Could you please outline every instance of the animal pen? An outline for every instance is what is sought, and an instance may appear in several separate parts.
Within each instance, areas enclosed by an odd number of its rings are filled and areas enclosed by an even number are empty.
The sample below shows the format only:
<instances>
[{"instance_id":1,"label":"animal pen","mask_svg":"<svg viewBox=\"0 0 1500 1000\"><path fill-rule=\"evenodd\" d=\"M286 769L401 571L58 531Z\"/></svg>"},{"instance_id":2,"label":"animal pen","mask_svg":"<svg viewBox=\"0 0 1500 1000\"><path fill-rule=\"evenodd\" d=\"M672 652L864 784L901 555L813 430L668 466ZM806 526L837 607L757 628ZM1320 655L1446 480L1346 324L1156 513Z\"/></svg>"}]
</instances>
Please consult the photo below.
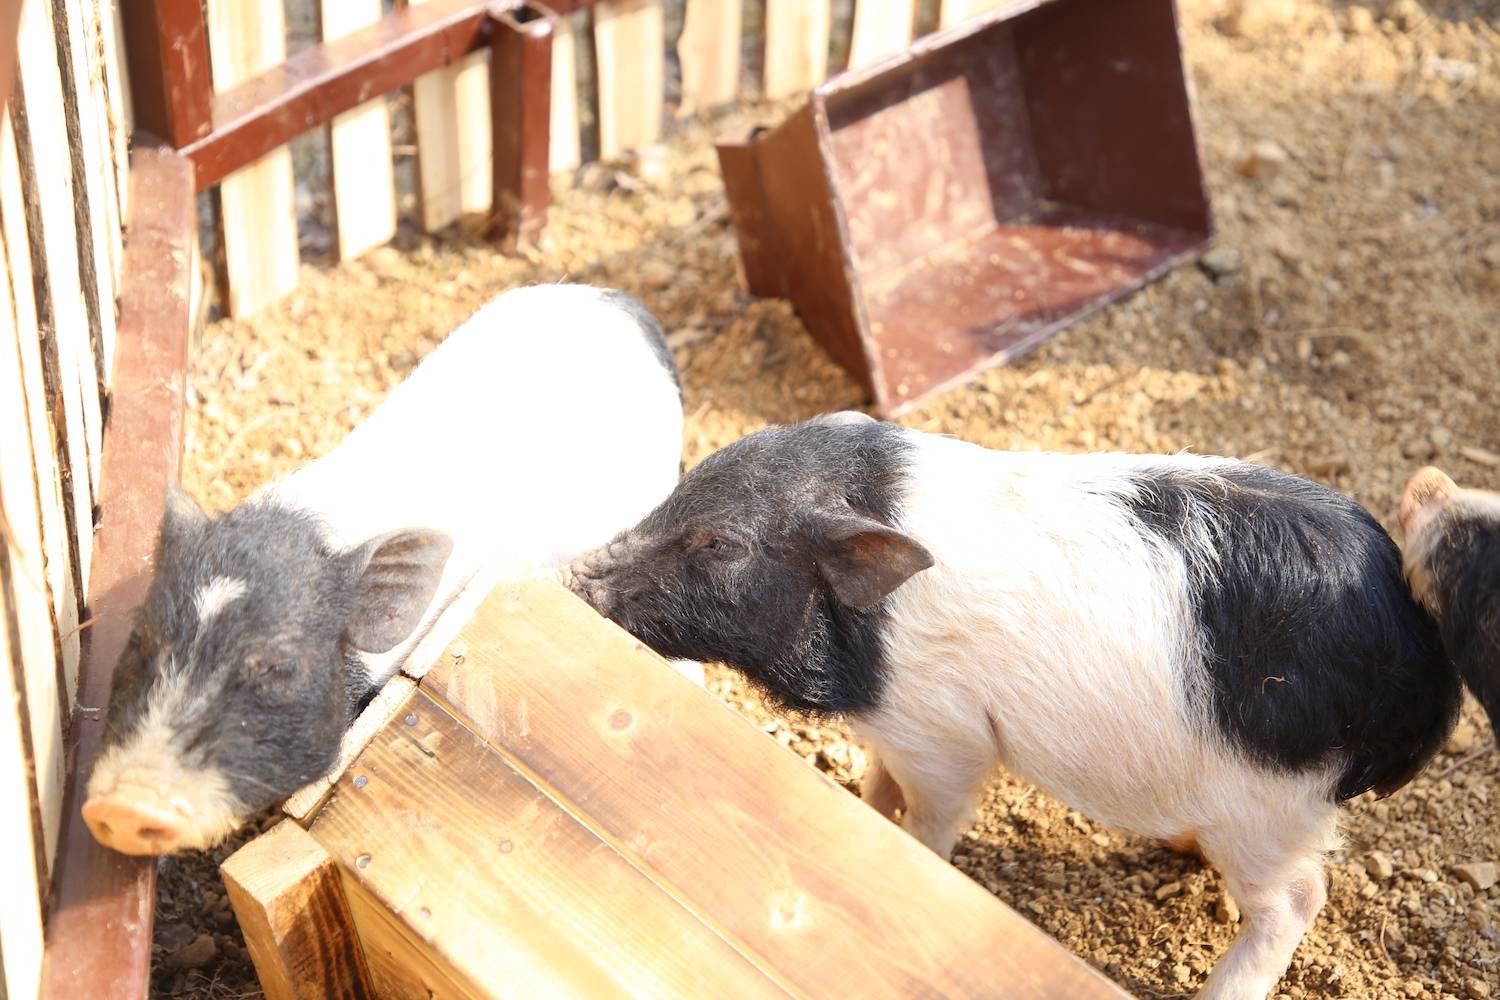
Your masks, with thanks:
<instances>
[{"instance_id":1,"label":"animal pen","mask_svg":"<svg viewBox=\"0 0 1500 1000\"><path fill-rule=\"evenodd\" d=\"M664 0L413 0L388 11L379 0L324 0L320 41L288 56L281 0L25 0L0 7L0 225L6 269L0 352L0 597L6 707L0 711L0 838L18 862L0 922L6 997L144 997L149 973L155 865L100 848L78 818L83 781L100 741L111 673L147 584L156 526L181 460L185 358L200 297L197 194L214 191L221 304L230 315L253 312L290 290L298 276L297 207L289 140L326 126L337 255L346 260L391 240L398 226L388 92L411 86L423 229L477 221L506 248L535 238L545 223L549 173L575 167L588 147L606 159L659 138L667 115ZM286 821L226 864L226 878L268 996L491 996L634 991L660 995L942 995L1107 996L1117 991L1012 911L661 665L658 658L558 588L533 584L498 590L443 661L394 680L350 734L344 771L288 802ZM687 0L678 51L681 113L733 101L743 80L741 0ZM831 0L766 0L762 22L763 92L782 97L816 86L827 77ZM848 65L870 66L908 46L918 25L912 0L860 0L852 6ZM1020 14L1043 3L945 0L937 14L945 27L992 6ZM725 764L712 789L672 761L712 754ZM575 60L592 51L595 89L580 92Z\"/></svg>"}]
</instances>

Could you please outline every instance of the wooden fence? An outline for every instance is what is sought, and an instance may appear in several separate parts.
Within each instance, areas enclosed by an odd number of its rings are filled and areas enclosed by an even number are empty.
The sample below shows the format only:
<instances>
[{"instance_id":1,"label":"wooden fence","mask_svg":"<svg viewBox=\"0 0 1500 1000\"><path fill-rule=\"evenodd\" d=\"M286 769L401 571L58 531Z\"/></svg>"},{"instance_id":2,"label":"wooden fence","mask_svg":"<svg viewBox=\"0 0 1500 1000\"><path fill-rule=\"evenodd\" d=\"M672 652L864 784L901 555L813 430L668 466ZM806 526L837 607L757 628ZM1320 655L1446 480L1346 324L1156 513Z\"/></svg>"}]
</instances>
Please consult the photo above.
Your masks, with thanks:
<instances>
[{"instance_id":1,"label":"wooden fence","mask_svg":"<svg viewBox=\"0 0 1500 1000\"><path fill-rule=\"evenodd\" d=\"M58 855L69 760L69 732L77 696L86 597L95 563L94 531L102 478L104 422L117 343L117 290L123 270L122 217L128 207L126 90L116 4L111 0L31 0L5 3L0 28L0 262L0 534L0 803L0 852L7 858L7 898L0 910L0 985L11 998L36 996L41 973L43 916Z\"/></svg>"},{"instance_id":2,"label":"wooden fence","mask_svg":"<svg viewBox=\"0 0 1500 1000\"><path fill-rule=\"evenodd\" d=\"M833 70L865 65L906 45L918 31L939 27L1000 5L1000 0L632 0L540 0L531 7L558 11L551 36L550 142L547 158L554 173L579 166L586 150L608 159L658 140L669 117L710 109L742 97L742 85L771 97L787 96L819 83ZM493 216L491 93L487 63L494 56L480 45L477 50L414 80L411 91L418 184L417 225L435 232L463 219L484 220ZM297 285L299 258L297 204L291 151L283 144L219 180L216 216L221 304L230 315L253 313ZM328 186L336 255L348 260L392 239L398 226L396 160L413 153L393 145L391 101L374 91L365 102L329 122L327 175L313 181ZM231 92L259 74L268 80L287 56L288 10L297 11L314 0L206 0L207 68L180 73L207 72L217 101L237 103ZM318 28L325 44L399 16L379 0L323 0ZM220 113L199 108L199 131L175 141L205 168L203 128L224 131ZM303 76L339 61L306 58L288 77ZM668 103L668 71L675 63L680 78ZM445 0L404 0L413 10ZM848 55L831 65L831 48ZM752 64L759 64L759 80L749 81ZM668 21L681 32L668 38ZM163 9L170 0L148 0Z\"/></svg>"}]
</instances>

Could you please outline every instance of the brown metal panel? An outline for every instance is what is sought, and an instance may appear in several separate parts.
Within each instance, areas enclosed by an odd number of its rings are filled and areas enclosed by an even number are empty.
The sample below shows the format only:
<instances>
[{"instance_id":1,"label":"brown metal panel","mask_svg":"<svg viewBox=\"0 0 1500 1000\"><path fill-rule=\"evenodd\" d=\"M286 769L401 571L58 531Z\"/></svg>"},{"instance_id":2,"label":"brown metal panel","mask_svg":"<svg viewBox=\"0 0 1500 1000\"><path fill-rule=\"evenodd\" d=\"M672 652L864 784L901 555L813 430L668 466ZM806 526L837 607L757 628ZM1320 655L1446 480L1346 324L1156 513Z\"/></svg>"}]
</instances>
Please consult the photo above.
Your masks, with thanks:
<instances>
[{"instance_id":1,"label":"brown metal panel","mask_svg":"<svg viewBox=\"0 0 1500 1000\"><path fill-rule=\"evenodd\" d=\"M184 376L190 321L188 302L195 218L191 164L183 157L138 135L132 159L130 213L120 308L120 331L114 371L114 400L104 446L101 509L88 605L94 624L85 634L77 706L73 718L73 769L64 812L54 906L49 917L42 997L48 1000L145 998L148 985L155 877L154 860L116 854L95 842L79 817L85 777L99 749L112 674L149 581L149 565L168 484L177 481L181 459Z\"/></svg>"},{"instance_id":2,"label":"brown metal panel","mask_svg":"<svg viewBox=\"0 0 1500 1000\"><path fill-rule=\"evenodd\" d=\"M777 256L778 238L771 232L755 140L761 129L754 128L719 139L716 145L723 183L725 187L732 224L737 240L748 289L754 295L765 297L787 297L787 292Z\"/></svg>"},{"instance_id":3,"label":"brown metal panel","mask_svg":"<svg viewBox=\"0 0 1500 1000\"><path fill-rule=\"evenodd\" d=\"M528 3L516 9L496 11L491 41L490 83L495 217L492 232L501 243L534 242L544 226L550 197L549 178L552 43L557 16L540 4Z\"/></svg>"},{"instance_id":4,"label":"brown metal panel","mask_svg":"<svg viewBox=\"0 0 1500 1000\"><path fill-rule=\"evenodd\" d=\"M449 64L489 43L490 12L516 7L522 0L498 0L492 4L470 0L434 0L425 4L393 11L376 24L344 37L307 48L274 69L213 97L213 132L182 148L197 168L197 186L201 190L302 133L377 96L408 83L425 72Z\"/></svg>"},{"instance_id":5,"label":"brown metal panel","mask_svg":"<svg viewBox=\"0 0 1500 1000\"><path fill-rule=\"evenodd\" d=\"M135 127L165 139L172 146L181 147L208 134L212 126L210 103L212 86L203 10L200 0L129 0L121 5Z\"/></svg>"}]
</instances>

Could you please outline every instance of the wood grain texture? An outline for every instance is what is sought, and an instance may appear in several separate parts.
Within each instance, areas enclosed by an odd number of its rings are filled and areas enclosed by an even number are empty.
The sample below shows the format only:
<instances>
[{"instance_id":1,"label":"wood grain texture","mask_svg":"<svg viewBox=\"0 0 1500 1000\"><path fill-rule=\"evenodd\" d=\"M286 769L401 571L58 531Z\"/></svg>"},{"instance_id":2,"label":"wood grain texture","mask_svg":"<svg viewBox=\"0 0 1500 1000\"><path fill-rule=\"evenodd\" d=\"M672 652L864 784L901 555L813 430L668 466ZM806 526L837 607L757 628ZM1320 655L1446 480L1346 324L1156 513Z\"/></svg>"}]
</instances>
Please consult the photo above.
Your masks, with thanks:
<instances>
[{"instance_id":1,"label":"wood grain texture","mask_svg":"<svg viewBox=\"0 0 1500 1000\"><path fill-rule=\"evenodd\" d=\"M419 690L405 715L380 731L339 784L334 799L316 816L310 831L365 892L350 897L363 935L403 938L428 957L428 973L459 984L459 995L542 997L654 996L785 996L782 991L724 939L639 870L635 864L512 767L501 755ZM387 963L374 957L384 949L402 955L400 941L367 947L377 982ZM371 921L380 910L400 919L379 930Z\"/></svg>"},{"instance_id":2,"label":"wood grain texture","mask_svg":"<svg viewBox=\"0 0 1500 1000\"><path fill-rule=\"evenodd\" d=\"M282 813L303 823L323 804L331 793L335 783L378 731L403 708L416 686L416 682L407 676L398 674L390 679L359 715L343 736L338 762L328 775L311 782L288 799L282 806Z\"/></svg>"},{"instance_id":3,"label":"wood grain texture","mask_svg":"<svg viewBox=\"0 0 1500 1000\"><path fill-rule=\"evenodd\" d=\"M966 877L665 665L659 658L548 579L498 589L459 637L466 650L462 663L441 659L423 681L423 691L442 700L526 772L722 933L785 978L795 992L818 996L903 997L912 996L1121 997L1116 988Z\"/></svg>"},{"instance_id":4,"label":"wood grain texture","mask_svg":"<svg viewBox=\"0 0 1500 1000\"><path fill-rule=\"evenodd\" d=\"M10 291L15 277L6 268L0 272L0 401L0 569L4 569L4 595L10 618L0 626L10 628L11 655L0 661L0 670L10 674L18 700L0 704L0 713L20 709L21 761L29 770L30 805L23 811L41 851L12 857L16 868L31 866L37 884L46 885L56 849L65 780L64 726L53 617L48 595L38 487L20 357L22 336L32 340L35 331L18 329Z\"/></svg>"},{"instance_id":5,"label":"wood grain texture","mask_svg":"<svg viewBox=\"0 0 1500 1000\"><path fill-rule=\"evenodd\" d=\"M941 0L940 13L940 27L946 28L966 19L993 9L1001 5L1002 0Z\"/></svg>"},{"instance_id":6,"label":"wood grain texture","mask_svg":"<svg viewBox=\"0 0 1500 1000\"><path fill-rule=\"evenodd\" d=\"M766 29L764 72L764 86L766 97L781 98L808 89L822 82L827 75L830 22L830 0L766 0Z\"/></svg>"},{"instance_id":7,"label":"wood grain texture","mask_svg":"<svg viewBox=\"0 0 1500 1000\"><path fill-rule=\"evenodd\" d=\"M664 24L662 0L602 0L593 8L595 48L598 74L598 115L601 159L612 159L635 147L656 142L662 129L664 92Z\"/></svg>"},{"instance_id":8,"label":"wood grain texture","mask_svg":"<svg viewBox=\"0 0 1500 1000\"><path fill-rule=\"evenodd\" d=\"M439 230L467 215L488 216L492 200L492 180L488 64L488 52L475 52L457 63L417 78L413 84L414 110L417 137L422 223L427 232ZM409 0L414 6L423 0Z\"/></svg>"},{"instance_id":9,"label":"wood grain texture","mask_svg":"<svg viewBox=\"0 0 1500 1000\"><path fill-rule=\"evenodd\" d=\"M318 842L295 822L285 820L232 855L219 867L266 1000L366 1000L375 996L336 864Z\"/></svg>"},{"instance_id":10,"label":"wood grain texture","mask_svg":"<svg viewBox=\"0 0 1500 1000\"><path fill-rule=\"evenodd\" d=\"M149 583L153 551L168 484L177 481L181 459L191 248L196 222L192 166L187 159L137 136L132 157L131 213L120 308L120 339L114 374L115 394L105 455L96 565L87 601L95 622L87 631L71 737L75 742L75 774L87 774L99 750L111 678ZM124 856L98 845L80 819L84 781L71 781L64 809L54 902L49 917L42 1000L140 1000L148 988L155 877L154 859Z\"/></svg>"},{"instance_id":11,"label":"wood grain texture","mask_svg":"<svg viewBox=\"0 0 1500 1000\"><path fill-rule=\"evenodd\" d=\"M578 103L576 49L578 34L588 18L587 13L582 11L557 18L553 39L549 170L554 171L570 170L577 167L581 161Z\"/></svg>"},{"instance_id":12,"label":"wood grain texture","mask_svg":"<svg viewBox=\"0 0 1500 1000\"><path fill-rule=\"evenodd\" d=\"M678 52L682 75L679 114L686 115L733 101L739 92L742 0L688 0L683 30L678 42Z\"/></svg>"},{"instance_id":13,"label":"wood grain texture","mask_svg":"<svg viewBox=\"0 0 1500 1000\"><path fill-rule=\"evenodd\" d=\"M348 260L387 242L395 235L397 219L389 111L383 95L355 109L336 116L329 125L331 169L337 250L340 260ZM382 18L381 0L327 0L320 4L323 40L336 39Z\"/></svg>"},{"instance_id":14,"label":"wood grain texture","mask_svg":"<svg viewBox=\"0 0 1500 1000\"><path fill-rule=\"evenodd\" d=\"M4 949L4 960L0 972L0 996L27 998L37 996L43 959L42 883L31 860L38 853L32 823L34 796L26 767L25 738L19 707L19 694L11 669L0 669L0 849L8 860L6 901L0 908L0 936ZM13 644L16 609L8 599L9 570L0 557L0 664L9 666L20 653ZM0 352L5 349L4 341L0 341Z\"/></svg>"},{"instance_id":15,"label":"wood grain texture","mask_svg":"<svg viewBox=\"0 0 1500 1000\"><path fill-rule=\"evenodd\" d=\"M59 463L67 506L69 535L75 542L73 554L80 586L87 587L93 556L93 510L102 453L102 420L99 379L89 335L90 328L79 264L80 259L75 203L80 195L74 188L63 95L50 5L40 2L23 5L18 89L20 94L12 113L19 163L39 327L43 337L44 374L59 445Z\"/></svg>"},{"instance_id":16,"label":"wood grain texture","mask_svg":"<svg viewBox=\"0 0 1500 1000\"><path fill-rule=\"evenodd\" d=\"M861 67L889 54L899 51L910 43L914 26L915 6L912 0L857 0L852 27L849 68Z\"/></svg>"},{"instance_id":17,"label":"wood grain texture","mask_svg":"<svg viewBox=\"0 0 1500 1000\"><path fill-rule=\"evenodd\" d=\"M133 113L126 65L121 5L126 0L93 0L100 20L103 70L107 95L109 142L114 168L113 179L120 220L128 217L129 173L129 141L133 126ZM118 262L123 269L123 240ZM116 271L116 282L120 280L122 271Z\"/></svg>"},{"instance_id":18,"label":"wood grain texture","mask_svg":"<svg viewBox=\"0 0 1500 1000\"><path fill-rule=\"evenodd\" d=\"M0 117L0 225L11 282L12 302L19 345L23 392L27 410L42 527L46 577L58 647L66 706L73 704L81 651L79 629L82 591L72 553L76 543L69 533L64 483L58 457L62 447L53 423L55 412L50 412L31 266L30 245L20 171L9 112Z\"/></svg>"},{"instance_id":19,"label":"wood grain texture","mask_svg":"<svg viewBox=\"0 0 1500 1000\"><path fill-rule=\"evenodd\" d=\"M227 290L227 312L234 317L251 314L278 300L297 284L299 257L291 150L283 146L224 178L220 186L222 242ZM214 90L218 93L283 61L285 57L285 28L282 4L252 0L207 0L207 24Z\"/></svg>"}]
</instances>

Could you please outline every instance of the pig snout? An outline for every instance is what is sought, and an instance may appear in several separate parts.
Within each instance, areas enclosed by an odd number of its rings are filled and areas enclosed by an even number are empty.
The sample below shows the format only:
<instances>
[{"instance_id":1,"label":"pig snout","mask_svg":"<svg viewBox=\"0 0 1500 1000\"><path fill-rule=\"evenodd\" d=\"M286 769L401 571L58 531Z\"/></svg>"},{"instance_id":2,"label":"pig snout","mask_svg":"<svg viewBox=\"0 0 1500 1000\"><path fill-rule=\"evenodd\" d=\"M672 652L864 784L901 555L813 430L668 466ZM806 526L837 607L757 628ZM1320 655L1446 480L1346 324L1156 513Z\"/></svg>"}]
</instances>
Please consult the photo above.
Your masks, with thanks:
<instances>
[{"instance_id":1,"label":"pig snout","mask_svg":"<svg viewBox=\"0 0 1500 1000\"><path fill-rule=\"evenodd\" d=\"M607 544L585 553L559 569L559 578L562 584L604 616L609 617L616 595L614 570L628 559L632 546L628 536L622 534Z\"/></svg>"},{"instance_id":2,"label":"pig snout","mask_svg":"<svg viewBox=\"0 0 1500 1000\"><path fill-rule=\"evenodd\" d=\"M155 791L141 786L121 785L104 794L89 798L82 808L83 819L96 840L113 850L132 855L157 855L171 853L178 849L190 824L183 815Z\"/></svg>"}]
</instances>

